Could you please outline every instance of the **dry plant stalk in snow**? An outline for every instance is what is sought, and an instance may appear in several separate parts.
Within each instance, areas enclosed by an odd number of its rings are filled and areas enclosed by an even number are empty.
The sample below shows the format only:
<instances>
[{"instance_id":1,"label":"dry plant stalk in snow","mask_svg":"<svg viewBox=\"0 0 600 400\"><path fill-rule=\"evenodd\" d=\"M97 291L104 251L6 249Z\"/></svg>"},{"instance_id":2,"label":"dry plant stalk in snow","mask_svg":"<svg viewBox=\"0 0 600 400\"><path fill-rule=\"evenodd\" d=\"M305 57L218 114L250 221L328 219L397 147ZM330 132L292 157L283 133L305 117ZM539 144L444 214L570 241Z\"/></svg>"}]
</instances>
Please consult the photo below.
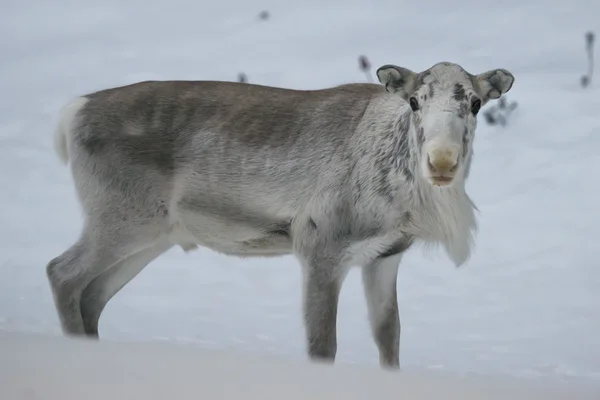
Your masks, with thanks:
<instances>
[{"instance_id":1,"label":"dry plant stalk in snow","mask_svg":"<svg viewBox=\"0 0 600 400\"><path fill-rule=\"evenodd\" d=\"M367 80L367 82L371 83L372 81L371 72L371 65L367 57L363 55L362 55L360 56L359 57L359 66L360 70L364 72Z\"/></svg>"},{"instance_id":2,"label":"dry plant stalk in snow","mask_svg":"<svg viewBox=\"0 0 600 400\"><path fill-rule=\"evenodd\" d=\"M152 81L103 90L77 98L63 109L55 136L55 147L62 161L68 162L85 219L80 236L70 248L47 264L47 273L64 333L97 337L99 316L108 301L149 263L175 245L187 251L200 245L231 256L248 257L296 255L303 273L303 311L309 358L333 362L337 351L336 322L338 298L343 280L351 266L361 266L370 322L383 367L398 368L400 327L396 291L397 270L404 252L417 242L442 245L457 266L469 259L476 223L473 204L464 190L469 172L478 112L490 99L497 99L511 88L515 77L504 69L494 69L475 76L454 63L441 62L419 73L389 64L376 70L380 84L359 83L318 90L293 90L234 82L198 81Z\"/></svg>"},{"instance_id":3,"label":"dry plant stalk in snow","mask_svg":"<svg viewBox=\"0 0 600 400\"><path fill-rule=\"evenodd\" d=\"M588 60L588 70L587 74L583 75L581 79L581 86L586 87L591 83L593 75L594 67L594 60L593 51L594 39L595 37L593 32L588 31L585 36L586 53Z\"/></svg>"}]
</instances>

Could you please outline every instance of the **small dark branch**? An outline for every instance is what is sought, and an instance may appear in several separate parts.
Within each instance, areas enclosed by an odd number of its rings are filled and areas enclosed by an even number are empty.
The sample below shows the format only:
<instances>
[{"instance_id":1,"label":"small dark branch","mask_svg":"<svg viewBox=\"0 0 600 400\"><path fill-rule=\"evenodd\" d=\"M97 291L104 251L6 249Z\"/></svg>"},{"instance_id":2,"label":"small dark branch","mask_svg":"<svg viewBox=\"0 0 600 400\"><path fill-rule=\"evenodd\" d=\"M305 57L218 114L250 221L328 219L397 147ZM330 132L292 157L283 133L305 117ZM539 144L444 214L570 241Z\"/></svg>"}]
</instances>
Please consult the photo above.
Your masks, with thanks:
<instances>
[{"instance_id":1,"label":"small dark branch","mask_svg":"<svg viewBox=\"0 0 600 400\"><path fill-rule=\"evenodd\" d=\"M587 87L592 81L594 66L593 48L594 42L595 37L593 32L590 31L585 34L586 46L586 51L588 58L588 71L587 75L582 76L581 83L582 87Z\"/></svg>"},{"instance_id":2,"label":"small dark branch","mask_svg":"<svg viewBox=\"0 0 600 400\"><path fill-rule=\"evenodd\" d=\"M365 73L367 80L367 82L372 83L373 81L370 70L371 70L371 65L369 61L366 56L361 55L360 57L359 55L359 68Z\"/></svg>"},{"instance_id":3,"label":"small dark branch","mask_svg":"<svg viewBox=\"0 0 600 400\"><path fill-rule=\"evenodd\" d=\"M517 102L508 103L504 96L499 99L497 104L489 108L483 112L483 116L488 124L493 125L500 124L498 125L504 126L507 124L510 114L517 108L518 104Z\"/></svg>"},{"instance_id":4,"label":"small dark branch","mask_svg":"<svg viewBox=\"0 0 600 400\"><path fill-rule=\"evenodd\" d=\"M501 109L505 109L507 106L506 98L505 97L501 97L498 101L498 108Z\"/></svg>"},{"instance_id":5,"label":"small dark branch","mask_svg":"<svg viewBox=\"0 0 600 400\"><path fill-rule=\"evenodd\" d=\"M501 125L504 126L505 126L507 122L510 115L517 106L517 104L518 103L514 102L508 105L502 115L503 120L501 121Z\"/></svg>"},{"instance_id":6,"label":"small dark branch","mask_svg":"<svg viewBox=\"0 0 600 400\"><path fill-rule=\"evenodd\" d=\"M486 110L483 114L484 117L487 123L491 125L494 125L496 121L495 120L494 114L489 110Z\"/></svg>"}]
</instances>

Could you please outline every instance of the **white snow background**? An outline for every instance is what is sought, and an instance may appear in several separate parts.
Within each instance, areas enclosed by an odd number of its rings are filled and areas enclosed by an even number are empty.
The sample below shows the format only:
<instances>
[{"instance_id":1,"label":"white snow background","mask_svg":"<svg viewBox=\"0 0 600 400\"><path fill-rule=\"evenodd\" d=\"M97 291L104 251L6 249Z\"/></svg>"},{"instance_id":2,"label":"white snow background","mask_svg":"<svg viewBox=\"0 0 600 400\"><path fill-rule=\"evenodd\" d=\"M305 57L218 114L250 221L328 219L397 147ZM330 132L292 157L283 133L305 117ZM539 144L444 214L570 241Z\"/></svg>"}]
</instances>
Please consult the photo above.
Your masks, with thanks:
<instances>
[{"instance_id":1,"label":"white snow background","mask_svg":"<svg viewBox=\"0 0 600 400\"><path fill-rule=\"evenodd\" d=\"M403 369L440 369L457 373L483 373L535 378L572 379L600 383L600 220L598 171L600 142L600 75L589 88L582 89L578 81L586 69L584 34L588 29L600 33L600 3L596 0L549 1L399 0L212 0L102 0L2 0L0 20L0 331L61 334L45 273L45 264L70 246L80 232L81 218L68 170L59 163L51 147L58 109L73 97L91 91L148 79L235 80L239 71L248 74L249 82L300 89L320 88L367 79L358 67L358 55L365 54L375 68L388 62L420 71L442 60L457 62L474 74L501 67L511 71L517 80L506 98L519 104L506 127L488 126L481 117L475 144L475 159L467 189L481 211L476 253L467 265L457 270L441 252L427 255L415 248L404 258L397 282L402 325L401 362ZM300 269L294 258L240 260L202 249L187 255L175 248L150 265L109 303L100 321L100 339L122 341L176 341L207 348L264 354L290 359L304 359L304 334L300 311ZM379 359L366 321L366 308L358 271L352 271L345 283L339 304L338 362L377 365ZM264 22L256 15L265 8L272 16Z\"/></svg>"}]
</instances>

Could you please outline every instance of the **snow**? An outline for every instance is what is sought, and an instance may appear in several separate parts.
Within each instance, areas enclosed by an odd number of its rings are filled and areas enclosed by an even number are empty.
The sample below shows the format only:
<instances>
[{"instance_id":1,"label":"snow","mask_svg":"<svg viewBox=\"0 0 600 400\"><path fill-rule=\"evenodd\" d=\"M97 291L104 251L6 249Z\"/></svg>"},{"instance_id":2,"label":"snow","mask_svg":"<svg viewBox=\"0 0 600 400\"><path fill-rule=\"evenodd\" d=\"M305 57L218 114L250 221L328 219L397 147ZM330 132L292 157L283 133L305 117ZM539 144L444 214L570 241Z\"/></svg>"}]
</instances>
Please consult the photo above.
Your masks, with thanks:
<instances>
[{"instance_id":1,"label":"snow","mask_svg":"<svg viewBox=\"0 0 600 400\"><path fill-rule=\"evenodd\" d=\"M486 125L481 117L475 148L475 158L467 189L480 210L476 253L467 265L457 270L442 253L426 254L415 248L406 255L398 278L399 302L402 323L401 366L408 371L427 370L600 383L600 270L598 187L594 175L600 147L600 94L597 81L585 90L579 86L580 76L587 70L583 34L589 29L600 33L600 2L589 0L554 2L550 8L546 0L487 2L469 0L401 2L396 0L309 0L131 1L31 0L26 3L7 0L0 15L0 202L0 331L61 335L45 274L45 264L66 249L79 234L81 216L67 169L55 158L51 143L59 107L78 94L147 79L206 79L235 80L239 71L248 74L249 82L303 89L318 88L367 79L358 67L358 55L366 54L374 68L390 62L420 71L441 60L456 61L473 73L501 67L510 70L517 79L506 99L520 103L505 128ZM175 248L151 264L109 303L100 321L100 338L115 341L167 341L246 354L267 354L292 361L305 359L300 304L300 270L294 258L244 260L223 256L205 249L187 254ZM378 356L367 325L366 308L358 271L351 272L344 286L339 305L338 363L377 366ZM256 16L265 8L272 17L264 22Z\"/></svg>"},{"instance_id":2,"label":"snow","mask_svg":"<svg viewBox=\"0 0 600 400\"><path fill-rule=\"evenodd\" d=\"M574 385L562 382L538 382L527 379L481 376L458 377L439 372L405 371L401 374L362 366L339 365L335 368L317 364L311 364L228 351L218 351L180 346L173 343L119 343L112 341L69 340L65 338L27 334L0 333L0 396L4 399L30 399L59 400L84 398L88 400L123 399L184 399L191 398L263 400L276 399L298 400L303 399L326 399L363 400L370 397L418 400L442 399L453 400L557 400L561 399L598 400L598 390L589 384Z\"/></svg>"}]
</instances>

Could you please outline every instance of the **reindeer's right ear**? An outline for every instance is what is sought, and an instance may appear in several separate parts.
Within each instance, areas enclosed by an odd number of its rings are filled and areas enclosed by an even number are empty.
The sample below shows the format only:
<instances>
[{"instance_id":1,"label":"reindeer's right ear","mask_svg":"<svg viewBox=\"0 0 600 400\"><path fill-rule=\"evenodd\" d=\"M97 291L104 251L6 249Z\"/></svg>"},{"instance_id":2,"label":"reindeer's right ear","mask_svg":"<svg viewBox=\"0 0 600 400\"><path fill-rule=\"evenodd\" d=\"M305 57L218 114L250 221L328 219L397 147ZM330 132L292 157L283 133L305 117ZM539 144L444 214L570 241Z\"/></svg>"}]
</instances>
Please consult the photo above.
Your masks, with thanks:
<instances>
[{"instance_id":1,"label":"reindeer's right ear","mask_svg":"<svg viewBox=\"0 0 600 400\"><path fill-rule=\"evenodd\" d=\"M484 103L491 99L497 99L510 90L514 82L515 78L510 72L505 69L498 69L490 70L476 76L476 82L477 82L480 94L483 97Z\"/></svg>"},{"instance_id":2,"label":"reindeer's right ear","mask_svg":"<svg viewBox=\"0 0 600 400\"><path fill-rule=\"evenodd\" d=\"M376 73L380 83L384 85L387 91L391 93L397 93L406 100L414 91L416 87L416 82L417 74L414 72L408 69L393 65L384 65L379 68Z\"/></svg>"}]
</instances>

